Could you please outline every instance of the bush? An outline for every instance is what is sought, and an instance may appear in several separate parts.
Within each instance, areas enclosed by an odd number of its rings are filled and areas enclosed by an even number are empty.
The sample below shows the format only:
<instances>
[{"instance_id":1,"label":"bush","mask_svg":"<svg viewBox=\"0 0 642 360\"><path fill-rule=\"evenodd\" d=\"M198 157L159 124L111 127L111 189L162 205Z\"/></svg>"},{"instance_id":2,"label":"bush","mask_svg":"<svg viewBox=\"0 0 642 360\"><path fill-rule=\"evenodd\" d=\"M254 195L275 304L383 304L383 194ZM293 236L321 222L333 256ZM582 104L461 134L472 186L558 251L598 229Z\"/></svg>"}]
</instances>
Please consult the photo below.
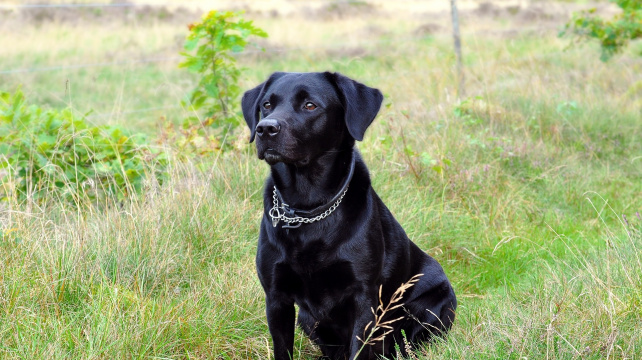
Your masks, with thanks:
<instances>
[{"instance_id":1,"label":"bush","mask_svg":"<svg viewBox=\"0 0 642 360\"><path fill-rule=\"evenodd\" d=\"M573 14L572 18L565 28L560 34L562 36L570 32L580 39L589 38L597 39L600 43L602 52L600 57L602 61L606 61L619 52L632 40L642 38L642 0L611 0L621 8L622 12L617 15L611 20L605 20L595 15L596 10L594 9Z\"/></svg>"},{"instance_id":2,"label":"bush","mask_svg":"<svg viewBox=\"0 0 642 360\"><path fill-rule=\"evenodd\" d=\"M130 197L143 189L146 180L160 180L165 161L164 155L147 147L143 137L128 135L116 127L90 125L85 116L76 116L71 109L46 111L34 105L28 106L21 90L13 94L0 92L0 199L34 200L39 202L52 195L66 199L78 205L87 200L94 201L106 196L114 196L119 200Z\"/></svg>"},{"instance_id":3,"label":"bush","mask_svg":"<svg viewBox=\"0 0 642 360\"><path fill-rule=\"evenodd\" d=\"M241 91L238 85L238 81L241 71L236 64L236 59L230 54L242 52L248 43L248 37L252 36L267 37L266 33L262 30L253 26L251 21L247 21L239 18L242 13L234 12L223 12L211 11L203 17L202 21L189 25L190 32L184 46L185 51L181 53L186 59L179 66L200 75L200 80L196 88L192 91L184 105L190 109L196 115L189 118L183 128L189 128L195 125L199 128L210 126L218 130L218 135L221 139L229 129L244 124L238 103L238 99Z\"/></svg>"}]
</instances>

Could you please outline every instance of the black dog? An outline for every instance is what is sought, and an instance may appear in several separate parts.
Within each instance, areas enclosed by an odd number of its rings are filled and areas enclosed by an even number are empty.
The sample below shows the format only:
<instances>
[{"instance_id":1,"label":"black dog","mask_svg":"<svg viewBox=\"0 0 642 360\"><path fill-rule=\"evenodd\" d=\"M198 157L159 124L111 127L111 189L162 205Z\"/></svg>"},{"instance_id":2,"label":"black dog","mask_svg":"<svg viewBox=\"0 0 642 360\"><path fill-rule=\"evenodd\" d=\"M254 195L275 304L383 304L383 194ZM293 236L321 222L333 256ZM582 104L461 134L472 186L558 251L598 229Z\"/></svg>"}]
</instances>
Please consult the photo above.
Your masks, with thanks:
<instances>
[{"instance_id":1,"label":"black dog","mask_svg":"<svg viewBox=\"0 0 642 360\"><path fill-rule=\"evenodd\" d=\"M295 303L299 308L298 324L319 346L326 359L374 359L377 354L394 354L396 342L403 349L403 336L412 343L428 340L432 335L446 333L455 318L456 299L454 292L440 265L410 241L402 228L372 188L366 165L354 148L355 140L362 140L365 132L379 111L383 97L381 92L336 73L274 73L267 81L244 94L242 101L243 114L251 132L251 143L256 137L257 155L271 166L271 175L267 180L264 195L264 215L261 225L256 263L258 274L266 295L266 312L276 360L292 359L295 319ZM365 346L358 337L365 340L373 326L374 314L380 300L387 304L398 287L417 274L423 274L415 285L408 289L400 302L404 305L384 315L382 321L394 320L391 331L381 340ZM371 339L382 335L386 329L381 329Z\"/></svg>"}]
</instances>

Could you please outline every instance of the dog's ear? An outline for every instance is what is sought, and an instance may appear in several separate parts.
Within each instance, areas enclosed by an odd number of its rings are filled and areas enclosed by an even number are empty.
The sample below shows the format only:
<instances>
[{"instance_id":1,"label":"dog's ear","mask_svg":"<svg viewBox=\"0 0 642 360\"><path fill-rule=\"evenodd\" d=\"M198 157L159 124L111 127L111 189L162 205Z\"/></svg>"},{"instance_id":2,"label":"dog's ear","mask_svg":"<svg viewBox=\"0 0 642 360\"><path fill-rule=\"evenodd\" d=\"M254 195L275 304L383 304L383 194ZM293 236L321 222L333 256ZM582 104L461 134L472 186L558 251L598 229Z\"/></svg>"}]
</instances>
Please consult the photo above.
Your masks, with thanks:
<instances>
[{"instance_id":1,"label":"dog's ear","mask_svg":"<svg viewBox=\"0 0 642 360\"><path fill-rule=\"evenodd\" d=\"M372 88L351 79L338 73L327 73L334 81L338 89L341 100L344 107L345 117L345 123L350 134L354 139L359 141L363 140L365 132L376 116L381 106L383 99L383 95L378 89Z\"/></svg>"},{"instance_id":2,"label":"dog's ear","mask_svg":"<svg viewBox=\"0 0 642 360\"><path fill-rule=\"evenodd\" d=\"M275 72L266 81L254 88L245 92L241 101L242 112L245 120L251 132L249 143L253 142L255 135L255 130L260 118L260 106L259 102L272 82L286 74L281 72Z\"/></svg>"}]
</instances>

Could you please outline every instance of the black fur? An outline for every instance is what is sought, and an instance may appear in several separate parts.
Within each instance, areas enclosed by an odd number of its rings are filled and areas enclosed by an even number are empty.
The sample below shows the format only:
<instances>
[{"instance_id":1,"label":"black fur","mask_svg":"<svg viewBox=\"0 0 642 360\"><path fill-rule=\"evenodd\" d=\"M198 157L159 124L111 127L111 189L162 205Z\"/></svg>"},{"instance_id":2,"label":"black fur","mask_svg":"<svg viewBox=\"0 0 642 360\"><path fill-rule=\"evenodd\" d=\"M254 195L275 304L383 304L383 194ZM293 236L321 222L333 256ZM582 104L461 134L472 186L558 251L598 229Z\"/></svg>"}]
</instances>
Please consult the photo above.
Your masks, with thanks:
<instances>
[{"instance_id":1,"label":"black fur","mask_svg":"<svg viewBox=\"0 0 642 360\"><path fill-rule=\"evenodd\" d=\"M372 188L366 165L354 148L355 140L362 140L365 132L379 111L383 97L379 90L368 87L337 73L274 73L267 81L244 94L242 101L243 114L252 134L250 141L256 140L258 157L271 165L271 176L267 179L264 195L264 214L261 226L256 262L258 274L266 295L266 312L276 360L283 360L292 358L295 320L295 304L299 306L298 324L319 346L326 359L353 359L362 346L357 336L363 339L366 326L375 319L370 309L376 309L379 303L379 288L382 284L382 300L386 305L396 289L415 275L423 274L418 282L406 292L402 300L404 306L386 315L386 320L404 317L393 324L394 331L374 346L364 346L357 359L375 359L377 354L394 354L394 344L399 343L403 352L401 329L412 343L429 340L433 335L445 333L454 321L456 304L455 294L440 265L413 243ZM273 205L273 186L277 187L286 203L297 209L311 209L328 203L341 190L354 156L356 161L355 170L345 197L333 213L323 220L287 230L281 221L275 228L268 213Z\"/></svg>"}]
</instances>

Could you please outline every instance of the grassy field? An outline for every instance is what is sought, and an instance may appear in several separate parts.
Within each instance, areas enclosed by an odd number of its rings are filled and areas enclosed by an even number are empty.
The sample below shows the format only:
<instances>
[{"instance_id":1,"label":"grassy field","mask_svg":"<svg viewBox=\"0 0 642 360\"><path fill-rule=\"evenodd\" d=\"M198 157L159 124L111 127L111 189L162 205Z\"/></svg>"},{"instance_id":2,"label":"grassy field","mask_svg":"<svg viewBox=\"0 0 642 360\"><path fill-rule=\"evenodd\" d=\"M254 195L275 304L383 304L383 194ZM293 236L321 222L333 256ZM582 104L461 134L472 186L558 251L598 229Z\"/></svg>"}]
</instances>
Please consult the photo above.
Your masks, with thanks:
<instances>
[{"instance_id":1,"label":"grassy field","mask_svg":"<svg viewBox=\"0 0 642 360\"><path fill-rule=\"evenodd\" d=\"M338 71L382 90L386 97L382 111L358 146L371 170L374 187L413 240L443 265L460 299L456 323L448 337L416 352L418 359L642 359L642 61L639 42L609 63L601 63L596 45L567 48L570 40L557 38L557 31L567 18L562 4L544 3L543 8L479 9L462 13L467 95L459 97L447 13L417 9L407 12L384 9L317 9L306 18L303 7L289 15L250 11L247 16L271 36L262 43L266 52L250 52L238 58L245 69L241 87L250 89L273 71ZM269 166L257 160L246 129L237 129L228 139L236 150L206 158L172 162L165 185L115 209L77 209L64 203L26 204L10 199L0 204L0 359L263 359L271 357L262 293L253 265L261 211L261 191ZM10 19L0 23L0 91L14 91L19 85L32 103L57 108L70 106L81 114L93 109L90 120L97 124L114 124L155 137L164 119L180 123L187 115L179 103L197 79L177 67L177 56L187 29L183 20L156 15L126 21L116 20L68 22ZM314 359L320 352L298 331L294 358Z\"/></svg>"}]
</instances>

